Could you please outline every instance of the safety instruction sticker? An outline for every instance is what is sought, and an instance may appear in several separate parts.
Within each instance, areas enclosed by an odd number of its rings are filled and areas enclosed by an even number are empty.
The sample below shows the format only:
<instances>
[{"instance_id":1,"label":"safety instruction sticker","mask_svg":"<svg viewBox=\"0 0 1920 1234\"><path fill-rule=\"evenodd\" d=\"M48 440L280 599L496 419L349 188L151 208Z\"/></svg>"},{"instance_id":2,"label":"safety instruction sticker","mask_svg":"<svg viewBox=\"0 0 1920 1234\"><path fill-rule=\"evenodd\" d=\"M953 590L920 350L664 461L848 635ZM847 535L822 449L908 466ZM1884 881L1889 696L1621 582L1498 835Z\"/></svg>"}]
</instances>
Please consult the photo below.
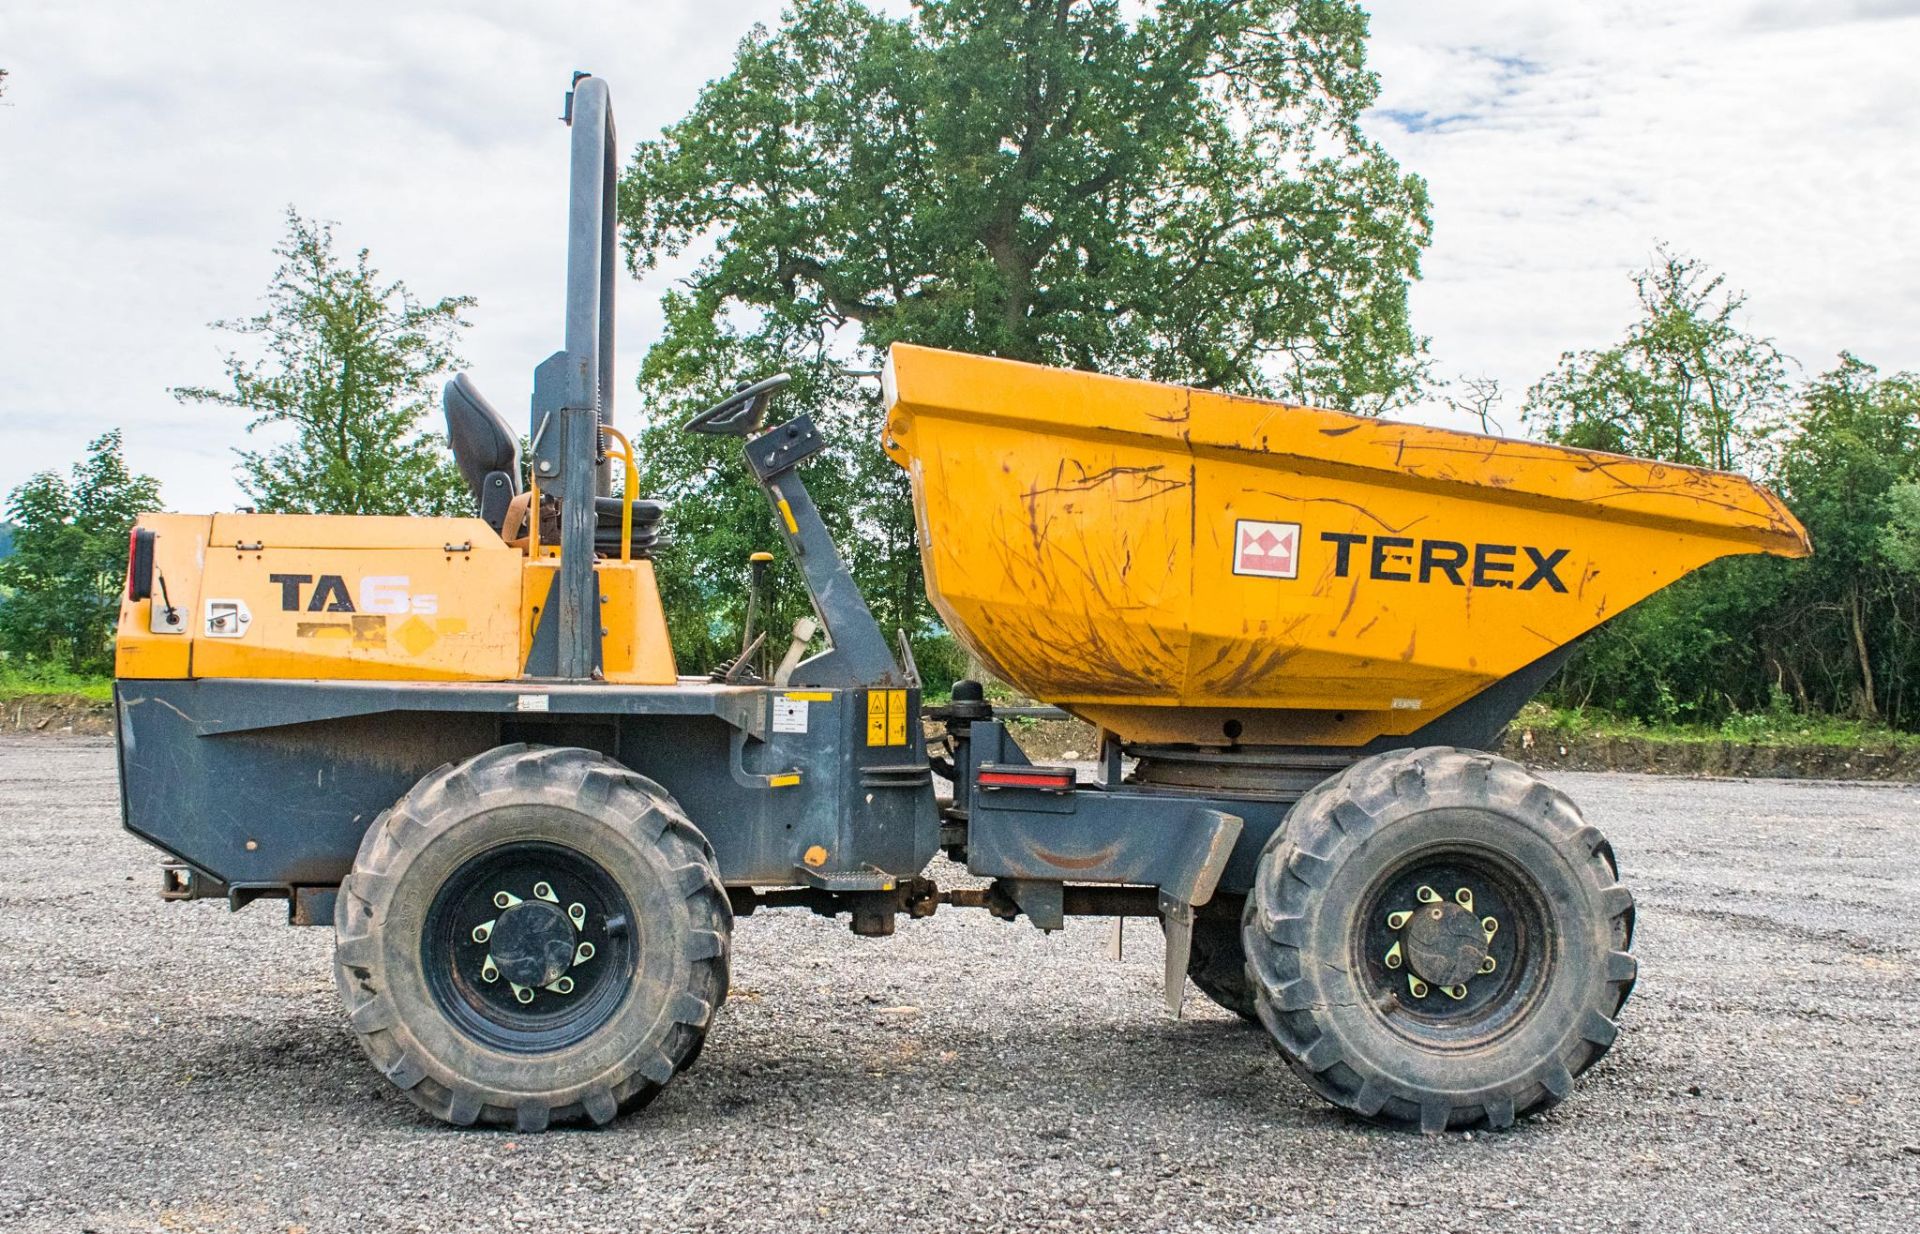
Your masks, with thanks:
<instances>
[{"instance_id":1,"label":"safety instruction sticker","mask_svg":"<svg viewBox=\"0 0 1920 1234\"><path fill-rule=\"evenodd\" d=\"M788 696L773 698L772 731L776 733L796 733L803 734L808 731L810 703L805 699Z\"/></svg>"},{"instance_id":2,"label":"safety instruction sticker","mask_svg":"<svg viewBox=\"0 0 1920 1234\"><path fill-rule=\"evenodd\" d=\"M866 744L870 747L881 746L903 746L907 744L908 720L908 692L904 690L876 690L868 692L867 730Z\"/></svg>"}]
</instances>

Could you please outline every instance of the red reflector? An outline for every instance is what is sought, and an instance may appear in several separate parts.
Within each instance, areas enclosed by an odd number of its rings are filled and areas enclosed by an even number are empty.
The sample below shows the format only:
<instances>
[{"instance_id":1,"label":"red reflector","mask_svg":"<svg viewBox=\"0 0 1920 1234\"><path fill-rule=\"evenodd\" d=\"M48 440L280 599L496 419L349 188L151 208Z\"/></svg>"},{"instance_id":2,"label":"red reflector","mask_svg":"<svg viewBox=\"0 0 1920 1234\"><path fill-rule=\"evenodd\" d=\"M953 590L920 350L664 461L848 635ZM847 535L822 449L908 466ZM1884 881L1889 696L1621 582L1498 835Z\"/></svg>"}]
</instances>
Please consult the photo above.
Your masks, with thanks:
<instances>
[{"instance_id":1,"label":"red reflector","mask_svg":"<svg viewBox=\"0 0 1920 1234\"><path fill-rule=\"evenodd\" d=\"M1076 781L1076 772L1070 768L1001 768L983 767L975 775L978 786L990 788L1011 787L1061 791L1071 789Z\"/></svg>"}]
</instances>

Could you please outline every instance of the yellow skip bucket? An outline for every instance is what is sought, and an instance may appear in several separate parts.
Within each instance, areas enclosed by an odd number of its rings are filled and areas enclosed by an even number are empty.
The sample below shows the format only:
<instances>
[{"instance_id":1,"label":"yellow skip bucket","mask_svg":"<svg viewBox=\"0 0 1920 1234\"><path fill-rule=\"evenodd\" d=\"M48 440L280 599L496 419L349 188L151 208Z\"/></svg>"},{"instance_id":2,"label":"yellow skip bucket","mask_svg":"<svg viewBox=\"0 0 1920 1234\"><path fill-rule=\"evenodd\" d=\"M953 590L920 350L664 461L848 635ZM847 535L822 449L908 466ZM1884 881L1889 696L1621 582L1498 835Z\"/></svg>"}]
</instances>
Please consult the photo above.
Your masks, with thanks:
<instances>
[{"instance_id":1,"label":"yellow skip bucket","mask_svg":"<svg viewBox=\"0 0 1920 1234\"><path fill-rule=\"evenodd\" d=\"M1706 562L1739 553L1809 554L1806 532L1773 494L1737 475L1530 442L1412 425L1165 385L895 344L887 366L884 448L909 473L930 599L956 636L999 677L1135 743L1352 745L1413 732Z\"/></svg>"}]
</instances>

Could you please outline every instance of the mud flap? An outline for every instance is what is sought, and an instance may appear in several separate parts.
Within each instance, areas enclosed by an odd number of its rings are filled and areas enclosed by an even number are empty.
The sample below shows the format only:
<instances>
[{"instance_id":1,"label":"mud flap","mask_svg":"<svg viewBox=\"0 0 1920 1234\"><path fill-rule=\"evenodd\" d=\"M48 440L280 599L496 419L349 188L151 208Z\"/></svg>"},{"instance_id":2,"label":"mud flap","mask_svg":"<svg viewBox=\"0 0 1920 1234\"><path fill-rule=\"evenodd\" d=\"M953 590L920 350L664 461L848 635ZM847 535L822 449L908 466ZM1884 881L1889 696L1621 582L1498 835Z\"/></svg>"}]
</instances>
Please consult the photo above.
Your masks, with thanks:
<instances>
[{"instance_id":1,"label":"mud flap","mask_svg":"<svg viewBox=\"0 0 1920 1234\"><path fill-rule=\"evenodd\" d=\"M1159 897L1159 906L1164 924L1165 954L1164 982L1167 1009L1174 1019L1180 1019L1191 951L1195 913L1194 906L1162 891Z\"/></svg>"}]
</instances>

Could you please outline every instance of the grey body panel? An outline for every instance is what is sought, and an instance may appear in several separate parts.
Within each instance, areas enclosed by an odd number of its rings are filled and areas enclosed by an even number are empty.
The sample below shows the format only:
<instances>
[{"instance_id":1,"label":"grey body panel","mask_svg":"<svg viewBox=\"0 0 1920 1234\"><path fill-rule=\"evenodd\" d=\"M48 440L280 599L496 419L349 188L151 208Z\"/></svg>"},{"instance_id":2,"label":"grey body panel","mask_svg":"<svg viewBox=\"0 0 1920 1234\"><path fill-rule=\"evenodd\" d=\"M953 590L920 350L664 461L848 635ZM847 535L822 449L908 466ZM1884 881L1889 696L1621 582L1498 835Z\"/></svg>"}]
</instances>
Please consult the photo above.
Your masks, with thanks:
<instances>
[{"instance_id":1,"label":"grey body panel","mask_svg":"<svg viewBox=\"0 0 1920 1234\"><path fill-rule=\"evenodd\" d=\"M808 732L772 732L768 719L776 689L687 682L671 687L588 686L538 683L442 684L185 680L119 682L117 692L123 807L127 828L227 886L288 887L337 884L350 868L363 833L406 790L436 767L512 741L596 749L663 784L713 844L725 882L790 886L818 874L909 876L922 870L936 851L939 819L917 725L905 747L867 747L865 693L851 690L808 703ZM829 855L818 869L802 865L802 854L816 844ZM798 772L799 784L774 787L766 777ZM546 710L521 710L533 699Z\"/></svg>"}]
</instances>

